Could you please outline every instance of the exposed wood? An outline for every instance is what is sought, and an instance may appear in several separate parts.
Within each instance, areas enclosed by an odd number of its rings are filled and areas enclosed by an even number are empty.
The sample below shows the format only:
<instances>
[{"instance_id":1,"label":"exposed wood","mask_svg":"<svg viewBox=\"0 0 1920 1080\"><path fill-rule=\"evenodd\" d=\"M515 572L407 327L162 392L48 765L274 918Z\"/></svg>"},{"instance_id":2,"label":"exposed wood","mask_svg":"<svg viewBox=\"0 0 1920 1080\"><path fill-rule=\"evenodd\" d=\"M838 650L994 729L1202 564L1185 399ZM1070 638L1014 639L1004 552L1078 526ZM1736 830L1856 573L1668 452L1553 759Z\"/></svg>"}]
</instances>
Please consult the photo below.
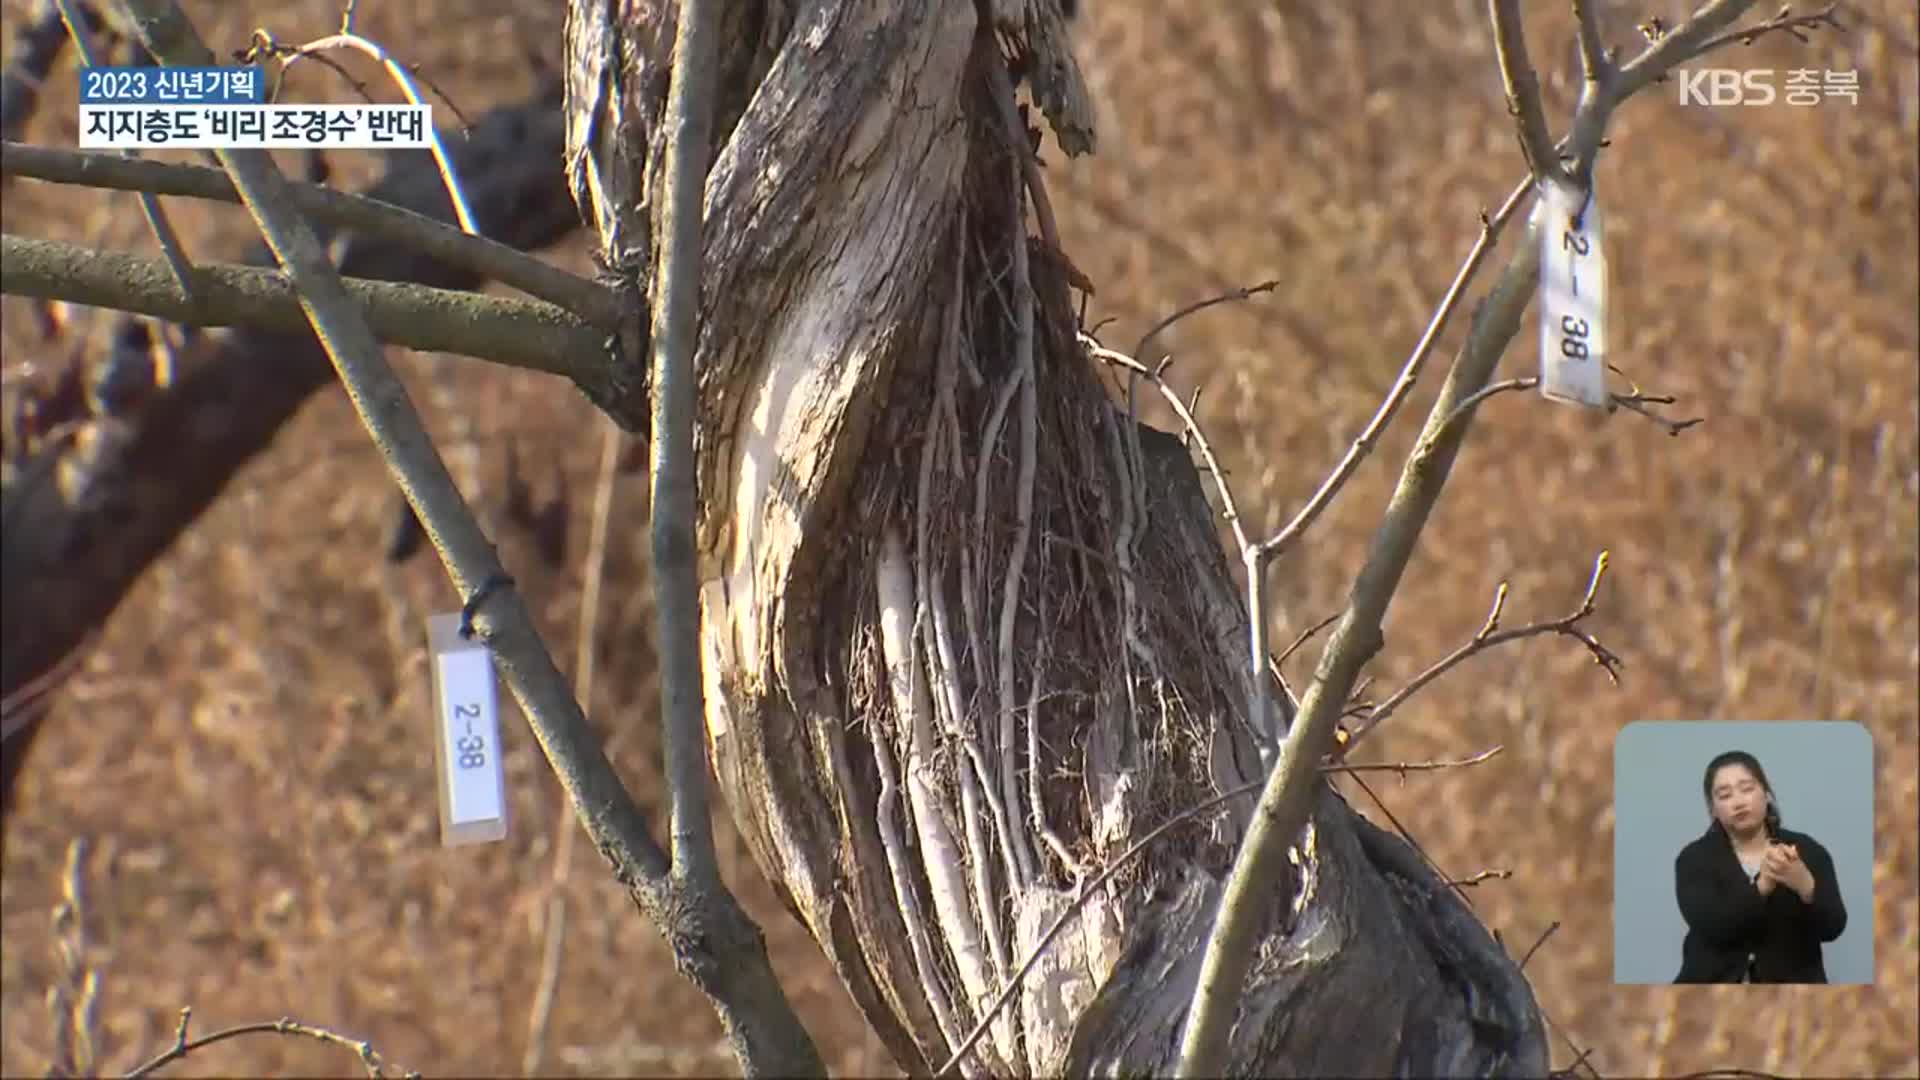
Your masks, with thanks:
<instances>
[{"instance_id":1,"label":"exposed wood","mask_svg":"<svg viewBox=\"0 0 1920 1080\"><path fill-rule=\"evenodd\" d=\"M1084 878L1186 808L1265 773L1246 719L1246 614L1184 443L1131 421L1085 353L1073 318L1071 263L1028 231L1029 135L1008 136L1007 67L1022 77L1063 148L1088 150L1094 138L1056 0L996 4L827 1L793 13L785 4L737 5L722 44L720 125L708 199L698 431L708 724L716 775L758 863L816 939L898 1062L914 1074L939 1068ZM1546 1071L1541 1020L1518 969L1443 882L1324 788L1296 867L1295 904L1269 927L1233 1043L1233 1068L1267 1075ZM962 1066L970 1075L1170 1071L1216 895L1247 812L1244 804L1179 826L1090 896L1078 932L1068 932ZM642 293L649 283L652 175L658 175L670 15L637 0L578 0L570 24L570 162L608 262Z\"/></svg>"}]
</instances>

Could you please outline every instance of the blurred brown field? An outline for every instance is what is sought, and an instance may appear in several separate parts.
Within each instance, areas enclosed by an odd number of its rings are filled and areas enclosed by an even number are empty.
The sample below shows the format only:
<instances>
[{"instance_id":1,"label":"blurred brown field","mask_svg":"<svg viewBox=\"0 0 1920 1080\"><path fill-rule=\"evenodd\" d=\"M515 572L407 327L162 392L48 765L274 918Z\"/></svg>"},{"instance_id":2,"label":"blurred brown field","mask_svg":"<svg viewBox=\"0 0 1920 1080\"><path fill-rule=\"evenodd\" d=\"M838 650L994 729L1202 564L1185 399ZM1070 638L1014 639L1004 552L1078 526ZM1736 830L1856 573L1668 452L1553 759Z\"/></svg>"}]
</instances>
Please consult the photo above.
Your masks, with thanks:
<instances>
[{"instance_id":1,"label":"blurred brown field","mask_svg":"<svg viewBox=\"0 0 1920 1080\"><path fill-rule=\"evenodd\" d=\"M1682 105L1670 83L1625 106L1602 162L1618 364L1707 423L1675 438L1630 413L1602 420L1516 393L1488 402L1390 614L1376 698L1474 634L1500 581L1510 582L1509 626L1573 609L1602 548L1613 560L1592 627L1627 665L1617 688L1572 641L1538 638L1478 657L1417 696L1358 752L1366 760L1425 760L1505 747L1482 767L1371 783L1386 805L1345 789L1377 821L1390 811L1453 876L1511 870L1471 890L1479 913L1517 955L1558 924L1526 969L1554 1025L1556 1065L1585 1047L1604 1076L1669 1075L1723 1065L1822 1077L1918 1074L1920 711L1920 345L1915 10L1893 0L1843 7L1850 35L1767 39L1707 64L1859 71L1859 102L1718 109ZM584 843L556 874L556 839L569 823L531 737L507 706L512 829L504 844L438 847L422 619L459 602L432 557L389 568L380 557L393 489L342 395L321 394L125 600L33 749L0 876L0 1046L7 1075L44 1072L56 1041L46 996L62 976L53 919L69 842L85 838L85 962L99 975L98 1062L121 1071L168 1046L180 1007L193 1006L197 1032L287 1015L370 1040L391 1060L435 1074L520 1072L545 954L561 956L538 1067L545 1072L611 1074L734 1072L709 1009ZM1480 226L1521 171L1481 4L1101 1L1077 33L1100 113L1100 154L1069 164L1049 150L1053 200L1106 342L1124 348L1165 312L1213 293L1275 277L1274 293L1187 319L1163 336L1254 527L1277 530L1319 483L1391 383ZM1876 986L1694 990L1612 986L1612 739L1639 719L1859 720L1877 740ZM599 430L590 405L558 382L466 360L394 355L564 665L573 657ZM430 76L470 115L526 93L526 53L558 58L563 5L368 1L359 26ZM617 768L647 806L661 805L643 479L619 485L590 714L612 737ZM1273 636L1281 644L1341 605L1436 376L1300 550L1275 568ZM722 834L727 875L766 930L778 969L836 1074L885 1074L893 1066L731 833ZM133 197L18 183L5 196L6 231L150 252ZM342 1074L358 1067L345 1050L258 1036L195 1053L171 1075ZM298 41L337 26L338 0L186 3L216 49L237 48L256 24ZM501 524L509 441L543 499L563 484L573 505L567 568L543 569L527 536ZM1579 79L1566 3L1532 0L1527 28L1555 122L1568 116ZM196 258L234 258L250 228L235 208L168 202ZM60 69L29 138L73 145L73 81ZM3 302L5 363L54 365L17 300ZM1690 5L1601 6L1616 46L1649 14L1678 22ZM309 64L291 86L305 100L339 99L338 77ZM1533 368L1530 323L1500 369L1509 378ZM336 184L370 176L368 155L340 154ZM584 270L579 237L551 257ZM9 30L25 16L25 0L3 0ZM1288 672L1304 682L1313 647Z\"/></svg>"}]
</instances>

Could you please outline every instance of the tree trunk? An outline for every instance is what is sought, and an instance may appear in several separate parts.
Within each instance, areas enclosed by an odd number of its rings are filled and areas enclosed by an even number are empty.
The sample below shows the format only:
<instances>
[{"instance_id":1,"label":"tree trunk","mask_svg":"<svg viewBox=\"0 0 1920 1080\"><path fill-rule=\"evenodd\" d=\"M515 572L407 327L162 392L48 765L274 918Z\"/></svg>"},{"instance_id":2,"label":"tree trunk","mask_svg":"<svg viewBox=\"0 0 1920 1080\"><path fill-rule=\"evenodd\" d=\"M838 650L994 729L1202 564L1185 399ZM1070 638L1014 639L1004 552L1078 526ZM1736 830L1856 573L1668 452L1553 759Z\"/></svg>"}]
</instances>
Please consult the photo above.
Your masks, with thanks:
<instances>
[{"instance_id":1,"label":"tree trunk","mask_svg":"<svg viewBox=\"0 0 1920 1080\"><path fill-rule=\"evenodd\" d=\"M817 940L901 1067L918 1074L943 1065L1084 885L1085 904L962 1065L967 1073L1169 1072L1220 890L1253 800L1234 800L1175 825L1096 888L1089 883L1146 835L1202 801L1265 776L1264 753L1292 715L1248 717L1247 615L1185 441L1134 422L1081 341L1070 290L1081 280L1057 244L1013 82L1024 82L1063 150L1091 150L1089 113L1058 0L1000 0L998 11L955 0L737 0L726 9L704 259L698 438L706 706L715 773L759 865ZM1401 840L1374 829L1326 787L1293 861L1290 905L1275 905L1232 1038L1236 1073L1331 1075L1545 1073L1548 1060L1540 1016L1520 971L1461 901ZM569 170L611 270L644 295L653 267L651 192L661 169L674 5L646 0L574 0L569 29Z\"/></svg>"}]
</instances>

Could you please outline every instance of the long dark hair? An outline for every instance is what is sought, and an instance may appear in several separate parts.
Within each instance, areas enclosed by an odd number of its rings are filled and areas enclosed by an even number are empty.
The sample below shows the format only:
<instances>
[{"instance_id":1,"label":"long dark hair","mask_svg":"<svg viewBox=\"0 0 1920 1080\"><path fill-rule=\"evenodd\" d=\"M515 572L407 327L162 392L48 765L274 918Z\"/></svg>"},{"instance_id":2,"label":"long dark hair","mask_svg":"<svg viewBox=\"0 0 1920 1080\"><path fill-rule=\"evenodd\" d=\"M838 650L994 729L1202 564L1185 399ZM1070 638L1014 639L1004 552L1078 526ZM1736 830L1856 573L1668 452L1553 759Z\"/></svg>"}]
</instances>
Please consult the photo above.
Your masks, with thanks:
<instances>
[{"instance_id":1,"label":"long dark hair","mask_svg":"<svg viewBox=\"0 0 1920 1080\"><path fill-rule=\"evenodd\" d=\"M1738 765L1747 769L1759 782L1767 794L1767 804L1763 817L1764 828L1769 841L1777 841L1782 819L1778 807L1778 802L1764 769L1752 754L1739 750L1730 750L1717 755L1708 763L1703 778L1703 796L1711 813L1713 800L1712 789L1715 775L1723 766ZM1710 828L1725 829L1717 818L1712 818Z\"/></svg>"}]
</instances>

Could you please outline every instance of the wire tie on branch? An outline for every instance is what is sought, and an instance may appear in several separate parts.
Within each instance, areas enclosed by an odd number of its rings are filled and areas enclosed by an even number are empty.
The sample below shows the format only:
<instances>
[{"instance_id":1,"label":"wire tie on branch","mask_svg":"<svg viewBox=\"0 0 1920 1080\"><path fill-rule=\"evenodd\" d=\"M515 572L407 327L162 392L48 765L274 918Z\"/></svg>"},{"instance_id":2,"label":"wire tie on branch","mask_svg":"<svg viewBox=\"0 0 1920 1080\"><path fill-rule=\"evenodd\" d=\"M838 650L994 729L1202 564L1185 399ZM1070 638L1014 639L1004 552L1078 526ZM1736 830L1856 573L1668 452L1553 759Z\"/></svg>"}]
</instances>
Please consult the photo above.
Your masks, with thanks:
<instances>
[{"instance_id":1,"label":"wire tie on branch","mask_svg":"<svg viewBox=\"0 0 1920 1080\"><path fill-rule=\"evenodd\" d=\"M472 640L475 635L474 619L480 607L491 594L502 588L515 586L514 578L504 573L494 573L487 576L467 599L459 612L458 635L462 640Z\"/></svg>"}]
</instances>

